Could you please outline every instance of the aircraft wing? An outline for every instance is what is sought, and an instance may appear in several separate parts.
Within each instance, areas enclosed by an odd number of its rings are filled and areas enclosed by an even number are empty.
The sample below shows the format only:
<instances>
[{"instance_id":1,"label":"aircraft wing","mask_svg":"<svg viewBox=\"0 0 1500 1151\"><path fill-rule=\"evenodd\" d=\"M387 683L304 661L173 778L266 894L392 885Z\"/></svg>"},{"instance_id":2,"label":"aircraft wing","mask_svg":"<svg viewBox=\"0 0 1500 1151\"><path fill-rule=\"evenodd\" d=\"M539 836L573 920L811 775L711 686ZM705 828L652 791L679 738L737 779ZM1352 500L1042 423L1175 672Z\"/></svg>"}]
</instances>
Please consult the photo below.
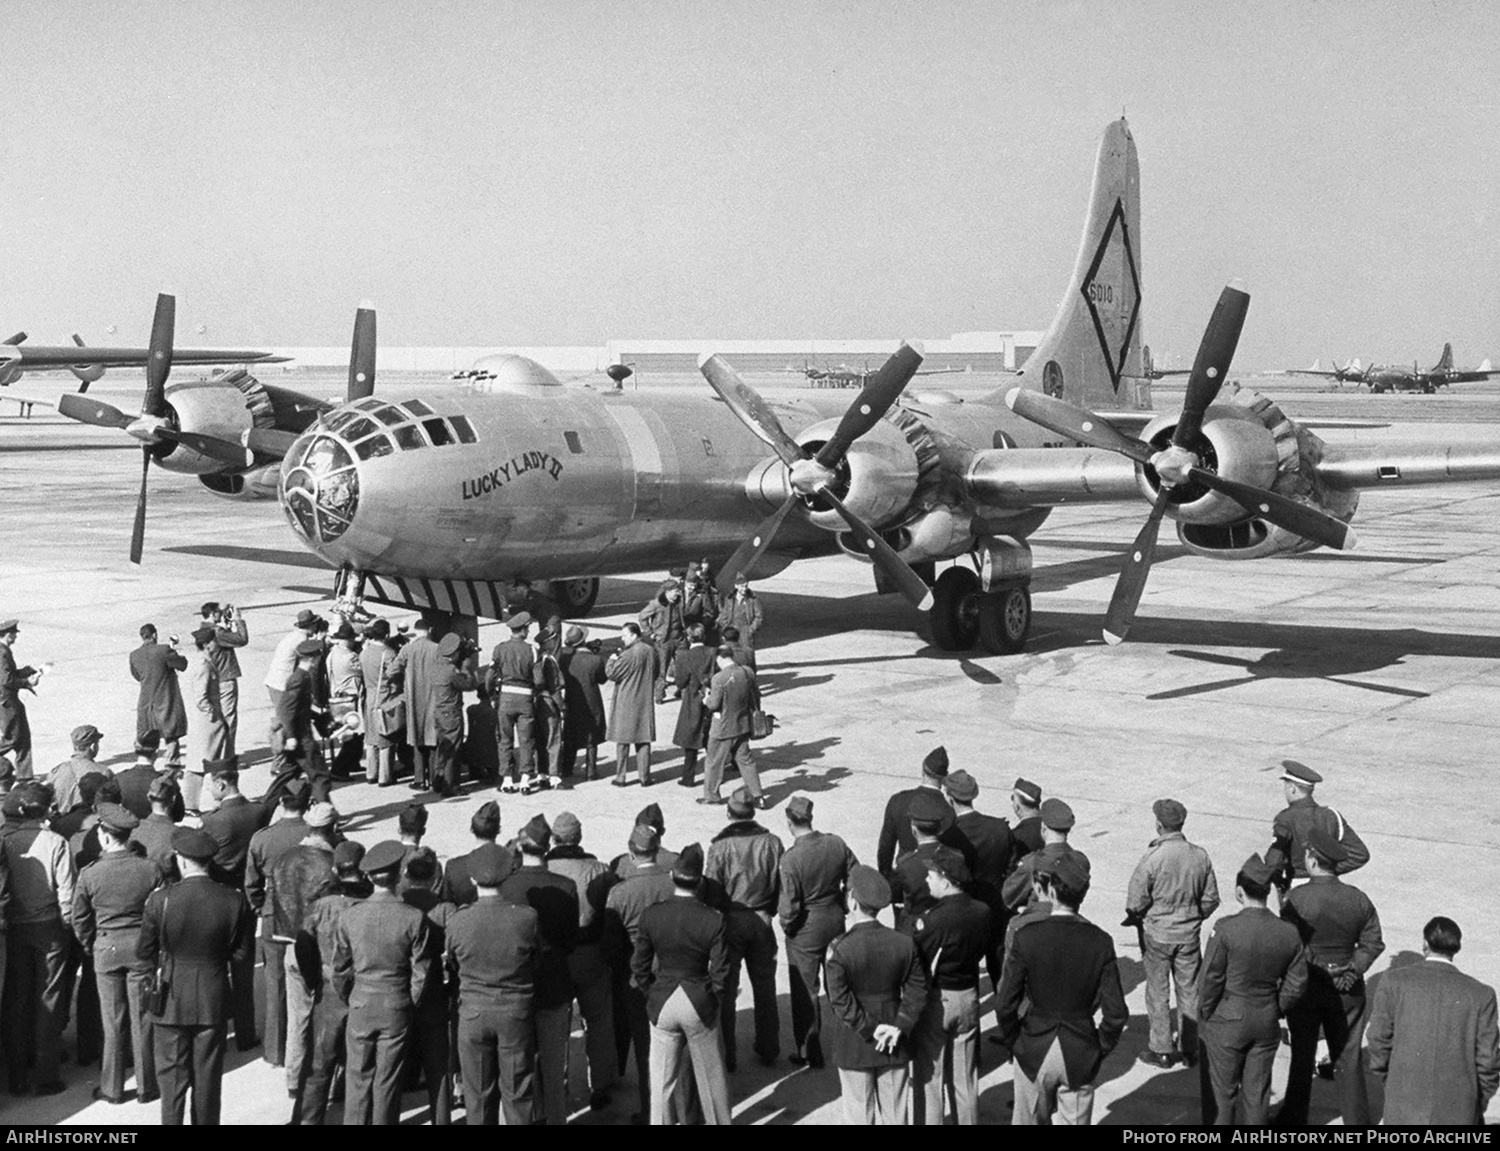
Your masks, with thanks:
<instances>
[{"instance_id":1,"label":"aircraft wing","mask_svg":"<svg viewBox=\"0 0 1500 1151\"><path fill-rule=\"evenodd\" d=\"M0 365L27 371L90 366L119 367L144 367L151 355L147 348L6 345L0 348ZM249 363L286 363L288 358L257 350L215 349L174 349L172 356L175 365L207 365Z\"/></svg>"},{"instance_id":2,"label":"aircraft wing","mask_svg":"<svg viewBox=\"0 0 1500 1151\"><path fill-rule=\"evenodd\" d=\"M1379 442L1325 443L1317 469L1318 477L1330 487L1341 490L1500 480L1500 437L1490 441L1476 439L1456 442L1384 440Z\"/></svg>"},{"instance_id":3,"label":"aircraft wing","mask_svg":"<svg viewBox=\"0 0 1500 1151\"><path fill-rule=\"evenodd\" d=\"M1316 369L1283 369L1274 374L1315 376L1329 378L1339 378L1341 373L1336 371Z\"/></svg>"},{"instance_id":4,"label":"aircraft wing","mask_svg":"<svg viewBox=\"0 0 1500 1151\"><path fill-rule=\"evenodd\" d=\"M1155 411L1128 410L1130 411L1102 412L1096 414L1117 430L1137 436L1149 422L1166 413ZM1379 429L1393 426L1387 421L1366 420L1354 418L1306 418L1296 417L1295 423L1309 429Z\"/></svg>"}]
</instances>

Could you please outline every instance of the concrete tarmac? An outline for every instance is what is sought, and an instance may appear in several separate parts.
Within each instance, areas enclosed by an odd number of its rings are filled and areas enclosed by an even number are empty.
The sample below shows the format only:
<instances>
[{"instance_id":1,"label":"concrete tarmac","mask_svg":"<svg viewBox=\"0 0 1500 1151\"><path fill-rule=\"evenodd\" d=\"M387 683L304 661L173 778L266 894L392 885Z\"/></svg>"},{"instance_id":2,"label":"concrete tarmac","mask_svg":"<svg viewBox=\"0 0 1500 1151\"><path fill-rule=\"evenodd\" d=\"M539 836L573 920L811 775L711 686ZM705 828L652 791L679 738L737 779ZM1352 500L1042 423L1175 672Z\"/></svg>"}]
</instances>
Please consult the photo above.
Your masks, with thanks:
<instances>
[{"instance_id":1,"label":"concrete tarmac","mask_svg":"<svg viewBox=\"0 0 1500 1151\"><path fill-rule=\"evenodd\" d=\"M800 563L760 586L768 620L760 659L767 706L781 727L757 749L773 808L761 820L786 839L783 803L796 793L815 799L817 826L841 834L870 862L886 797L915 782L922 756L939 743L981 783L980 810L1009 815L1009 784L1023 774L1076 809L1075 842L1093 861L1093 886L1082 911L1114 936L1133 1019L1120 1047L1103 1065L1095 1110L1098 1123L1198 1123L1197 1072L1156 1070L1135 1062L1146 1041L1142 972L1133 931L1119 927L1128 877L1153 835L1151 801L1173 795L1188 806L1187 836L1210 850L1228 906L1239 862L1269 844L1271 817L1281 807L1280 760L1295 757L1325 774L1317 798L1338 808L1371 848L1372 861L1351 879L1376 902L1387 941L1375 975L1420 954L1422 924L1435 913L1456 918L1466 935L1458 966L1492 985L1500 982L1500 807L1488 779L1500 730L1499 495L1478 486L1369 492L1357 517L1357 551L1225 565L1187 555L1166 532L1131 641L1116 650L1102 645L1098 629L1125 549L1147 513L1144 504L1059 510L1035 537L1035 627L1028 652L1012 657L946 654L933 648L916 613L896 597L874 595L870 571L843 557ZM241 741L255 765L244 774L247 795L264 789L268 707L261 683L272 647L301 607L323 608L332 574L299 546L275 503L226 503L187 478L153 470L145 563L137 569L125 562L140 459L114 436L41 416L28 422L0 416L0 613L20 616L19 662L55 664L29 704L39 773L66 757L69 728L90 721L105 731L103 759L129 764L137 693L125 663L143 621L185 638L206 598L242 606L253 638L243 654ZM584 823L584 846L605 859L622 851L637 809L655 801L666 811L668 847L711 839L725 818L676 784L680 752L658 752L658 785L621 792L600 781L529 798L500 797L507 836L535 813L576 812ZM752 1055L749 987L741 983L740 1070L731 1083L737 1122L839 1122L836 1073L760 1067ZM158 1108L90 1102L98 1071L68 1066L66 1093L46 1099L0 1097L0 1123L155 1124ZM289 1112L283 1072L232 1052L224 1095L224 1122L284 1123ZM350 834L369 844L395 835L395 816L414 793L354 783L335 792ZM469 850L469 815L494 789L470 785L466 795L433 803L428 843L444 858ZM604 629L633 617L661 573L607 581L589 626ZM635 1105L629 1076L606 1111L590 1113L580 1039L574 1038L571 1095L577 1124L624 1123ZM1445 396L1380 398L1381 418L1417 419L1421 436L1445 434L1456 409ZM1012 1069L983 1041L982 1120L1008 1123ZM1306 394L1329 414L1365 417L1371 398ZM1337 1120L1332 1084L1314 1084L1314 1120ZM1466 397L1464 419L1495 421L1500 401ZM779 968L783 1051L790 1045L785 966ZM407 1122L425 1120L425 1097L407 1096ZM663 747L677 714L672 704L657 712ZM1494 429L1459 427L1453 435L1492 437ZM1275 1088L1280 1096L1288 1052L1282 1047ZM490 624L480 634L486 649L499 638Z\"/></svg>"}]
</instances>

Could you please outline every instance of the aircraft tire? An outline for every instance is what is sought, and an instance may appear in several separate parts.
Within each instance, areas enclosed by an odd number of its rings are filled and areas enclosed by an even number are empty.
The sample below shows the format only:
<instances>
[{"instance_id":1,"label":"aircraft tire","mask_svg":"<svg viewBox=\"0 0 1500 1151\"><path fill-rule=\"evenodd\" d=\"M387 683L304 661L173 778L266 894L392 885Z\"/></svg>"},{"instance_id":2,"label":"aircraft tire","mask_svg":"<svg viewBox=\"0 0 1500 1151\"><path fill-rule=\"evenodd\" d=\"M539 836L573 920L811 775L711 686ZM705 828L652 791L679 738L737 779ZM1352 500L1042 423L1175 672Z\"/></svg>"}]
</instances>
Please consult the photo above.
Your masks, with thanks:
<instances>
[{"instance_id":1,"label":"aircraft tire","mask_svg":"<svg viewBox=\"0 0 1500 1151\"><path fill-rule=\"evenodd\" d=\"M596 578L577 579L551 581L548 586L548 594L558 606L560 613L564 618L573 619L586 617L596 603L601 582Z\"/></svg>"},{"instance_id":2,"label":"aircraft tire","mask_svg":"<svg viewBox=\"0 0 1500 1151\"><path fill-rule=\"evenodd\" d=\"M929 616L934 645L944 651L964 651L972 649L978 640L980 631L980 605L983 598L978 575L966 568L955 566L943 572L933 584L934 601Z\"/></svg>"},{"instance_id":3,"label":"aircraft tire","mask_svg":"<svg viewBox=\"0 0 1500 1151\"><path fill-rule=\"evenodd\" d=\"M1022 651L1028 638L1032 620L1032 608L1029 590L1021 585L997 590L980 599L978 618L980 645L991 654L1012 654Z\"/></svg>"}]
</instances>

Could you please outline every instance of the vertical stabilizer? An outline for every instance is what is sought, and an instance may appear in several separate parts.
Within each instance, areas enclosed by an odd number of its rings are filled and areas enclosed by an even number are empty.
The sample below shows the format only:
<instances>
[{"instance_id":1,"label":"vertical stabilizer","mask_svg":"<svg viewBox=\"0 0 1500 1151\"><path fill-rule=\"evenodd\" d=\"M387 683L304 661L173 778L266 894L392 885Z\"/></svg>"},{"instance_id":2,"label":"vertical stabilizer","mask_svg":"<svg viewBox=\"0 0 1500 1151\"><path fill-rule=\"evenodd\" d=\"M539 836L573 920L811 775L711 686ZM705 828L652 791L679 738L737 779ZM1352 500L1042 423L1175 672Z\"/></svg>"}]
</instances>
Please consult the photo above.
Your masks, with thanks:
<instances>
[{"instance_id":1,"label":"vertical stabilizer","mask_svg":"<svg viewBox=\"0 0 1500 1151\"><path fill-rule=\"evenodd\" d=\"M1142 276L1140 237L1140 177L1135 142L1123 117L1106 128L1098 151L1089 206L1072 279L1050 326L1024 367L1022 384L1094 410L1150 407L1150 385L1141 368Z\"/></svg>"},{"instance_id":2,"label":"vertical stabilizer","mask_svg":"<svg viewBox=\"0 0 1500 1151\"><path fill-rule=\"evenodd\" d=\"M1433 369L1434 372L1446 372L1452 370L1453 364L1453 357L1451 347L1451 343L1445 342L1441 357Z\"/></svg>"}]
</instances>

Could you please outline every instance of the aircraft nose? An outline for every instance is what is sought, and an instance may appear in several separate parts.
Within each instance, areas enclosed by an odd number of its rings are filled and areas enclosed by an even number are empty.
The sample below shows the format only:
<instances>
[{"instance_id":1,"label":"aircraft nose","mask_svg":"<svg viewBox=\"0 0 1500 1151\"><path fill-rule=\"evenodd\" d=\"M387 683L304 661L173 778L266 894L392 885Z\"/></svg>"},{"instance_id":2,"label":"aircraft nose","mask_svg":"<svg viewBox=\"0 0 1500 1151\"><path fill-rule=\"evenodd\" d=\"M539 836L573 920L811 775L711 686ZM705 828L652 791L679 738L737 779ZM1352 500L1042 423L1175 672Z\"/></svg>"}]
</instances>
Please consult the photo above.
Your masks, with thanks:
<instances>
[{"instance_id":1,"label":"aircraft nose","mask_svg":"<svg viewBox=\"0 0 1500 1151\"><path fill-rule=\"evenodd\" d=\"M283 461L280 476L281 503L294 529L314 547L334 542L342 536L352 523L358 508L360 487L357 466L348 448L337 439L323 432L311 432L295 442Z\"/></svg>"}]
</instances>

